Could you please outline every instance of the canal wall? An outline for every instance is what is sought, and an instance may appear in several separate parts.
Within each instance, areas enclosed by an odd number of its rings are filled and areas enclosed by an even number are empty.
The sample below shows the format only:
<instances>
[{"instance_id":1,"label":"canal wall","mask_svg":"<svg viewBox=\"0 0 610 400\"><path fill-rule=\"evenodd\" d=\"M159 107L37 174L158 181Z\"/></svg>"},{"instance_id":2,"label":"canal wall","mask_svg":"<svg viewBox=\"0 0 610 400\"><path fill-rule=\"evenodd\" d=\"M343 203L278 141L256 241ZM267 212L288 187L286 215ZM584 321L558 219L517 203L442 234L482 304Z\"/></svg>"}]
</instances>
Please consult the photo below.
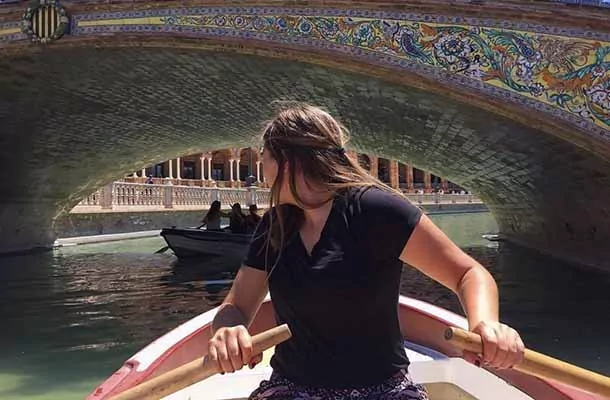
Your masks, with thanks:
<instances>
[{"instance_id":1,"label":"canal wall","mask_svg":"<svg viewBox=\"0 0 610 400\"><path fill-rule=\"evenodd\" d=\"M105 213L87 213L69 214L55 221L54 228L56 234L58 238L124 233L156 230L171 226L186 227L199 226L206 211L159 211L157 212L137 212L123 213L119 212Z\"/></svg>"},{"instance_id":2,"label":"canal wall","mask_svg":"<svg viewBox=\"0 0 610 400\"><path fill-rule=\"evenodd\" d=\"M174 226L181 227L188 227L199 226L206 210L196 211L166 211L132 212L84 213L77 213L69 214L55 221L54 229L58 238L63 238L148 231ZM431 204L417 205L429 214L445 214L479 212L489 211L483 203L471 203L469 204Z\"/></svg>"},{"instance_id":3,"label":"canal wall","mask_svg":"<svg viewBox=\"0 0 610 400\"><path fill-rule=\"evenodd\" d=\"M481 203L462 203L458 204L416 204L423 209L426 214L459 214L463 213L484 212L488 212L489 210L485 204Z\"/></svg>"}]
</instances>

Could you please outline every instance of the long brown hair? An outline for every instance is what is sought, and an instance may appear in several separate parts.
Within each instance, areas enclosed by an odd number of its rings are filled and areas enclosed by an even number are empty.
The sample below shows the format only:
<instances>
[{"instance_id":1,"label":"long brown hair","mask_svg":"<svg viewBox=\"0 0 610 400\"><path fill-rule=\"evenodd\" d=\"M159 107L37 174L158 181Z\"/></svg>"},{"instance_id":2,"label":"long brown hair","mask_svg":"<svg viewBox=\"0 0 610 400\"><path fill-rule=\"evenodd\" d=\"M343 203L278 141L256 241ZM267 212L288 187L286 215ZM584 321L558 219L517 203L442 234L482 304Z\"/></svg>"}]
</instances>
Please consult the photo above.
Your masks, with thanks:
<instances>
[{"instance_id":1,"label":"long brown hair","mask_svg":"<svg viewBox=\"0 0 610 400\"><path fill-rule=\"evenodd\" d=\"M270 190L270 207L276 206L270 216L267 244L267 251L270 245L279 257L285 241L300 229L304 220L304 209L319 207L331 200L332 196L326 200L316 204L306 203L298 193L296 185L296 171L301 171L306 182L325 188L331 193L353 187L376 187L402 195L369 174L356 160L347 154L345 148L349 135L347 129L328 113L320 108L305 103L283 103L275 118L266 124L262 137L264 148L278 164L277 176ZM288 179L290 191L298 206L284 204L279 206L280 191L285 179ZM289 166L286 178L285 165Z\"/></svg>"},{"instance_id":2,"label":"long brown hair","mask_svg":"<svg viewBox=\"0 0 610 400\"><path fill-rule=\"evenodd\" d=\"M221 216L221 202L217 200L216 200L212 202L209 210L204 217L203 221L206 222L210 222L208 221L219 219Z\"/></svg>"}]
</instances>

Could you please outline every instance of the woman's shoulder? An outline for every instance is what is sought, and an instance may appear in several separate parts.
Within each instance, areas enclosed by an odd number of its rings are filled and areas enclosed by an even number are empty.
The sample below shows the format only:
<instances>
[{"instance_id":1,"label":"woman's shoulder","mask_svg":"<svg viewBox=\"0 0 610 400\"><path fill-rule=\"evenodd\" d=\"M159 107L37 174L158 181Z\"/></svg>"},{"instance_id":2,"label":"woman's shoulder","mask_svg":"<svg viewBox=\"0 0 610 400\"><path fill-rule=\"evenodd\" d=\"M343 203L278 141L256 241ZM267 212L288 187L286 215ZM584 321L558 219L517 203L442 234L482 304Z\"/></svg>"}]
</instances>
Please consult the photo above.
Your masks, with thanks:
<instances>
[{"instance_id":1,"label":"woman's shoulder","mask_svg":"<svg viewBox=\"0 0 610 400\"><path fill-rule=\"evenodd\" d=\"M421 209L413 204L404 196L389 189L374 187L367 187L356 191L356 198L352 208L357 210L352 220L355 231L364 235L366 246L370 246L371 252L390 259L397 259L420 219L423 213Z\"/></svg>"},{"instance_id":2,"label":"woman's shoulder","mask_svg":"<svg viewBox=\"0 0 610 400\"><path fill-rule=\"evenodd\" d=\"M412 205L406 197L389 189L373 186L365 186L367 187L354 188L352 195L355 201L357 201L362 209L366 209L387 208L385 207Z\"/></svg>"},{"instance_id":3,"label":"woman's shoulder","mask_svg":"<svg viewBox=\"0 0 610 400\"><path fill-rule=\"evenodd\" d=\"M413 204L404 196L389 189L372 186L369 187L357 188L352 191L352 209L354 209L356 214L366 221L380 224L396 222L404 222L407 220L411 222L418 220L423 210Z\"/></svg>"}]
</instances>

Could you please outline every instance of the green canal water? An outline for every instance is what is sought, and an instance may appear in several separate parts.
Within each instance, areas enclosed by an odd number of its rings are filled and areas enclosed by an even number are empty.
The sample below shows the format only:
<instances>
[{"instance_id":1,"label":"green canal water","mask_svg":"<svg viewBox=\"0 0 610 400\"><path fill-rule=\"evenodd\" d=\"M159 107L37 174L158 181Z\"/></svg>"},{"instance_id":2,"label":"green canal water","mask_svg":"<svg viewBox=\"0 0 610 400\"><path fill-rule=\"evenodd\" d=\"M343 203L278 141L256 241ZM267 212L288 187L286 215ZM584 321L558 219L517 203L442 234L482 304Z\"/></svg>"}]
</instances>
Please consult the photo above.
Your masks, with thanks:
<instances>
[{"instance_id":1,"label":"green canal water","mask_svg":"<svg viewBox=\"0 0 610 400\"><path fill-rule=\"evenodd\" d=\"M172 254L152 254L165 245L161 237L68 247L49 253L1 259L0 298L0 347L0 399L31 400L61 400L82 399L134 353L157 337L192 317L221 303L228 290L232 278L230 274L205 274L206 265L180 265ZM495 222L489 213L432 216L436 223L460 246L491 270L500 287L502 319L521 331L527 345L535 349L605 374L610 374L610 276L596 272L584 271L526 250L505 244L491 243L481 238L481 234L496 231ZM414 270L405 269L400 292L460 312L459 305L454 295Z\"/></svg>"}]
</instances>

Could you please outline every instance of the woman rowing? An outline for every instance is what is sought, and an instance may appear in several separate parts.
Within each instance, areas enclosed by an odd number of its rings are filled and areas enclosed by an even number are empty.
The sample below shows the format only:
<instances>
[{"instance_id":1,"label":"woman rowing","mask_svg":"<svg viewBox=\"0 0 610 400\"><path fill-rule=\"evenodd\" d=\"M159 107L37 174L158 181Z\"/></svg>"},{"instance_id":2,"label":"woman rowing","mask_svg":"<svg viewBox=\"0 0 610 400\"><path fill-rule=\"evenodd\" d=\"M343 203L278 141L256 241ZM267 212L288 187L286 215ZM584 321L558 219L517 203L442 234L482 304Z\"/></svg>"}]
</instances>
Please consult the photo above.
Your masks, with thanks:
<instances>
[{"instance_id":1,"label":"woman rowing","mask_svg":"<svg viewBox=\"0 0 610 400\"><path fill-rule=\"evenodd\" d=\"M494 279L484 267L457 247L420 209L413 205L400 193L391 189L370 175L345 153L346 129L325 111L309 105L297 104L281 110L264 130L262 156L265 177L271 184L271 208L264 216L253 236L248 254L213 322L214 335L209 342L209 356L223 372L233 372L248 364L252 367L260 360L260 356L253 358L251 339L247 329L269 290L279 323L287 323L292 331L292 338L276 347L271 363L273 375L251 394L250 399L336 398L367 399L428 399L425 389L411 380L397 312L402 263L412 266L456 293L461 301L471 330L482 336L484 347L483 355L468 354L466 359L495 368L509 368L521 361L524 350L523 342L515 330L499 322L498 290Z\"/></svg>"}]
</instances>

